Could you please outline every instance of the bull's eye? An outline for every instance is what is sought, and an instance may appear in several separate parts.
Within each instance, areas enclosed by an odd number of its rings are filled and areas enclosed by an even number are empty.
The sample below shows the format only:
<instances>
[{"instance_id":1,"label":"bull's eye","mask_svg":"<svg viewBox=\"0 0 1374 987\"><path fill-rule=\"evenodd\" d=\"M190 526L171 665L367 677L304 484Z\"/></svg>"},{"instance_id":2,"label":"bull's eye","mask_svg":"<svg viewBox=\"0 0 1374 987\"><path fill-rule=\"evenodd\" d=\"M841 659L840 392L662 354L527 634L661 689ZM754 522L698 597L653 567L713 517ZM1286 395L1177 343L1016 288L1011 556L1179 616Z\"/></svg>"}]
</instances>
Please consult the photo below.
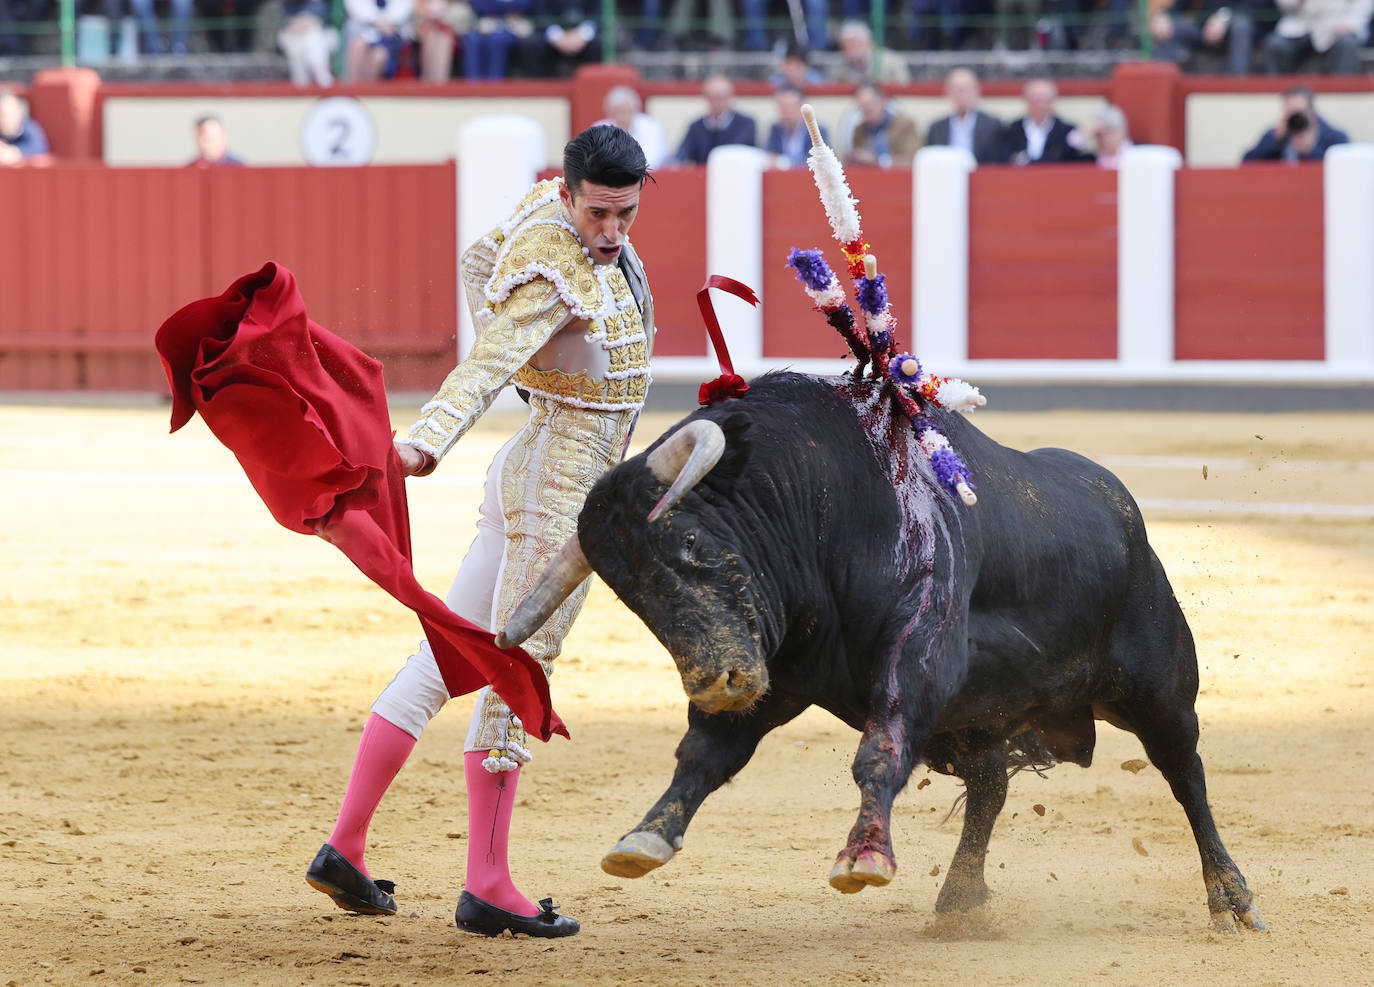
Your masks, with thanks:
<instances>
[{"instance_id":1,"label":"bull's eye","mask_svg":"<svg viewBox=\"0 0 1374 987\"><path fill-rule=\"evenodd\" d=\"M697 541L697 533L694 531L688 531L682 536L681 545L682 556L689 560L692 556L694 547Z\"/></svg>"}]
</instances>

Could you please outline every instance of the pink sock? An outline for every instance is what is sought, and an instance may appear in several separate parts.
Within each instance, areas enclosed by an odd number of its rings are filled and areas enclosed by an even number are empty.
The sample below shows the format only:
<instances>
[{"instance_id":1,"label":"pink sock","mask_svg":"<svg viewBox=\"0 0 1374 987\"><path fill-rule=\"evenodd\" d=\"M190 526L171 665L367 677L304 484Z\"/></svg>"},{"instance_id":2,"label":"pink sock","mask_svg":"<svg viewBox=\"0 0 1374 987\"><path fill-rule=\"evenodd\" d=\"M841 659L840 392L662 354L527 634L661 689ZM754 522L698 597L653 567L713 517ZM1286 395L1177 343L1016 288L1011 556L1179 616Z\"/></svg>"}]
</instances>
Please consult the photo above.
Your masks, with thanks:
<instances>
[{"instance_id":1,"label":"pink sock","mask_svg":"<svg viewBox=\"0 0 1374 987\"><path fill-rule=\"evenodd\" d=\"M465 753L464 763L469 805L467 874L464 888L483 901L516 914L533 917L540 910L516 888L510 876L508 862L509 829L520 770L492 773L481 766L487 752L476 751Z\"/></svg>"},{"instance_id":2,"label":"pink sock","mask_svg":"<svg viewBox=\"0 0 1374 987\"><path fill-rule=\"evenodd\" d=\"M363 873L371 877L363 862L368 828L373 815L389 786L409 756L416 743L416 739L374 712L365 725L352 772L329 843Z\"/></svg>"}]
</instances>

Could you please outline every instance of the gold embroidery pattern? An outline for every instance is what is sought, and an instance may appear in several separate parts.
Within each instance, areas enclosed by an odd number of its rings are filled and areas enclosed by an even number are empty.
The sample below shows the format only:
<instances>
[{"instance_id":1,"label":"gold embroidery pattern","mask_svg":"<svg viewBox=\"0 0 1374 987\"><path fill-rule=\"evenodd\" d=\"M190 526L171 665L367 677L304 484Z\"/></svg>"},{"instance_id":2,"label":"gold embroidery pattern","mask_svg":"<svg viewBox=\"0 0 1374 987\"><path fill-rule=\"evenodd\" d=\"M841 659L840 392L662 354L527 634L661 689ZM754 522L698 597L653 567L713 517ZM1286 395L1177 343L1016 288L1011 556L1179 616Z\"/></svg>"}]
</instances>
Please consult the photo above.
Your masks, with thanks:
<instances>
[{"instance_id":1,"label":"gold embroidery pattern","mask_svg":"<svg viewBox=\"0 0 1374 987\"><path fill-rule=\"evenodd\" d=\"M631 412L591 414L563 403L532 396L530 420L508 456L502 476L502 492L508 541L496 605L496 626L503 626L516 605L529 593L548 562L576 530L578 516L590 487L619 457L635 415ZM550 675L562 641L585 600L590 581L584 582L522 646ZM483 696L474 749L503 748L507 737L526 747L524 730L508 731L509 710L495 692Z\"/></svg>"}]
</instances>

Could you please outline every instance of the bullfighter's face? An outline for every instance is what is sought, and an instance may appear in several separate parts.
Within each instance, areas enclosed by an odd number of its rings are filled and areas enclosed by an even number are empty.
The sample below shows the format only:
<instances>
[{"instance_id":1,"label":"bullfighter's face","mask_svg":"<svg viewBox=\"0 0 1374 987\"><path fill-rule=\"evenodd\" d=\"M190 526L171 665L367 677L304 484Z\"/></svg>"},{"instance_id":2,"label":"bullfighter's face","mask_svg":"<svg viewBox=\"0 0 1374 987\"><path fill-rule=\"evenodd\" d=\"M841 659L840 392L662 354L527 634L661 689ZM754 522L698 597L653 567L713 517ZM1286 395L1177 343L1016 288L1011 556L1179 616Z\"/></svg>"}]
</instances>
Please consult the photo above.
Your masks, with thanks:
<instances>
[{"instance_id":1,"label":"bullfighter's face","mask_svg":"<svg viewBox=\"0 0 1374 987\"><path fill-rule=\"evenodd\" d=\"M645 515L664 489L646 470L621 469L604 479L590 494L579 523L579 540L590 564L609 586L648 626L673 657L690 701L707 713L739 711L753 705L766 693L769 684L757 587L750 576L752 571L719 513L695 499L649 523Z\"/></svg>"},{"instance_id":2,"label":"bullfighter's face","mask_svg":"<svg viewBox=\"0 0 1374 987\"><path fill-rule=\"evenodd\" d=\"M614 264L618 259L631 227L636 219L640 201L641 184L613 188L583 180L574 192L566 185L560 186L560 195L580 239L594 264L603 265Z\"/></svg>"}]
</instances>

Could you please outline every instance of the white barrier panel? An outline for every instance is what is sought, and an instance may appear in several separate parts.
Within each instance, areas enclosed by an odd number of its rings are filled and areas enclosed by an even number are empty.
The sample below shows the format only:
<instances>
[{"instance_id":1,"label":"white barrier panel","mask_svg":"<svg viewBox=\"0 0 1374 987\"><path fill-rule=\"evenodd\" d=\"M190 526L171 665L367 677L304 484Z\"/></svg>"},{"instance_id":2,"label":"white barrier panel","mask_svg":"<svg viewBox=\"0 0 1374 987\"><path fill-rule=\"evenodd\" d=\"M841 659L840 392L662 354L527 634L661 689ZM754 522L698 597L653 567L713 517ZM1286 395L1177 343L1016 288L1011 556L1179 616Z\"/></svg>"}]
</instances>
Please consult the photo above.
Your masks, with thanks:
<instances>
[{"instance_id":1,"label":"white barrier panel","mask_svg":"<svg viewBox=\"0 0 1374 987\"><path fill-rule=\"evenodd\" d=\"M976 160L966 151L945 146L922 147L915 156L913 171L913 264L912 343L916 354L932 368L963 364L968 358L969 265L969 175L976 167Z\"/></svg>"},{"instance_id":2,"label":"white barrier panel","mask_svg":"<svg viewBox=\"0 0 1374 987\"><path fill-rule=\"evenodd\" d=\"M465 249L511 215L519 201L530 188L545 157L545 135L542 127L529 118L511 114L478 117L458 127L457 224L459 258ZM457 277L458 337L458 354L460 358L469 351L475 338L460 272Z\"/></svg>"},{"instance_id":3,"label":"white barrier panel","mask_svg":"<svg viewBox=\"0 0 1374 987\"><path fill-rule=\"evenodd\" d=\"M769 165L769 156L758 148L732 145L715 148L707 159L707 273L727 276L746 284L762 297L763 269L763 174ZM737 372L746 376L763 368L763 330L762 305L754 307L737 300L721 298L716 301L719 322Z\"/></svg>"},{"instance_id":4,"label":"white barrier panel","mask_svg":"<svg viewBox=\"0 0 1374 987\"><path fill-rule=\"evenodd\" d=\"M1328 364L1351 370L1374 370L1374 144L1350 144L1333 146L1324 156L1324 246L1325 358Z\"/></svg>"},{"instance_id":5,"label":"white barrier panel","mask_svg":"<svg viewBox=\"0 0 1374 987\"><path fill-rule=\"evenodd\" d=\"M1161 146L1136 146L1123 152L1118 175L1118 362L1133 370L1162 370L1174 360L1175 254L1175 214L1174 173L1183 163L1177 149Z\"/></svg>"}]
</instances>

